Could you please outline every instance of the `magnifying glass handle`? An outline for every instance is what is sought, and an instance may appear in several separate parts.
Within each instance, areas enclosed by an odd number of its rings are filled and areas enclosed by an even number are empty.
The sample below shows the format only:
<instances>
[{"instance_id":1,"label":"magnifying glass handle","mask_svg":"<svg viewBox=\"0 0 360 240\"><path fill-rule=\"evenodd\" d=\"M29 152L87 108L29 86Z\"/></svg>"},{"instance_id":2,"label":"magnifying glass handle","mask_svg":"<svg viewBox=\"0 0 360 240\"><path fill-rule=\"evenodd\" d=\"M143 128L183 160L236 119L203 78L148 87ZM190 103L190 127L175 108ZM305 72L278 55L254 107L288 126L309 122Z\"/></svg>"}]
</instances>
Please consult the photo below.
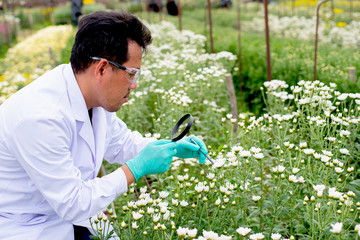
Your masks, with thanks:
<instances>
[{"instance_id":1,"label":"magnifying glass handle","mask_svg":"<svg viewBox=\"0 0 360 240\"><path fill-rule=\"evenodd\" d=\"M206 154L202 151L200 146L195 142L197 141L194 141L191 137L190 139L193 143L199 147L200 154L201 152L213 165L214 163L207 154Z\"/></svg>"}]
</instances>

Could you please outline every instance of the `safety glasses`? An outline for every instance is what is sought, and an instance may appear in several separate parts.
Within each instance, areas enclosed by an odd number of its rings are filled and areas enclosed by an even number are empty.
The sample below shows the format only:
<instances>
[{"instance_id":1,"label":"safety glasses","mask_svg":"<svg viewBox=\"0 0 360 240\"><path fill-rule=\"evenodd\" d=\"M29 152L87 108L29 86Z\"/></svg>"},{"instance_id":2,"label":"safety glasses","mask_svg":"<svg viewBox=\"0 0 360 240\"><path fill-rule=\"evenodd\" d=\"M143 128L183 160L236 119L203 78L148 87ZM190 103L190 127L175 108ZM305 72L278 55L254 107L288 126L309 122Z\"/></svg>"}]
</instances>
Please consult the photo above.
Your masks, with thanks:
<instances>
[{"instance_id":1,"label":"safety glasses","mask_svg":"<svg viewBox=\"0 0 360 240\"><path fill-rule=\"evenodd\" d=\"M127 78L130 82L132 84L136 83L140 77L141 71L140 69L134 68L128 68L120 64L102 57L91 57L92 60L100 60L105 59L111 64L122 70L126 71L128 73L127 76L128 76Z\"/></svg>"}]
</instances>

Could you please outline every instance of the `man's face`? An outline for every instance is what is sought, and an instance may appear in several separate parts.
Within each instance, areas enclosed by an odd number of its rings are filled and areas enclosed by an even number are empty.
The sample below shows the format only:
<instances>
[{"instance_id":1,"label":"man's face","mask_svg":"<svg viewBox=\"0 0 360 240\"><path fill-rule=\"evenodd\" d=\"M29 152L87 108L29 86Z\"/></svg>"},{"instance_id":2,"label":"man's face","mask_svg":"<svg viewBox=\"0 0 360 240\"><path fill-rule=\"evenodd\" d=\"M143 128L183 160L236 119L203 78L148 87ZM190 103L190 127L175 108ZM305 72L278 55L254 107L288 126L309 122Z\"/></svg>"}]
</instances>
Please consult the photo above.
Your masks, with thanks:
<instances>
[{"instance_id":1,"label":"man's face","mask_svg":"<svg viewBox=\"0 0 360 240\"><path fill-rule=\"evenodd\" d=\"M100 86L102 88L98 90L101 91L100 98L100 105L105 109L110 112L114 112L119 110L123 104L127 102L131 90L137 88L137 83L132 83L129 81L130 77L128 73L124 70L120 69L109 70L105 76L104 74L104 80ZM128 53L129 59L125 62L122 65L128 68L135 68L140 69L141 65L142 55L142 50L140 46L134 41L129 41L128 46ZM107 67L111 68L110 62Z\"/></svg>"}]
</instances>

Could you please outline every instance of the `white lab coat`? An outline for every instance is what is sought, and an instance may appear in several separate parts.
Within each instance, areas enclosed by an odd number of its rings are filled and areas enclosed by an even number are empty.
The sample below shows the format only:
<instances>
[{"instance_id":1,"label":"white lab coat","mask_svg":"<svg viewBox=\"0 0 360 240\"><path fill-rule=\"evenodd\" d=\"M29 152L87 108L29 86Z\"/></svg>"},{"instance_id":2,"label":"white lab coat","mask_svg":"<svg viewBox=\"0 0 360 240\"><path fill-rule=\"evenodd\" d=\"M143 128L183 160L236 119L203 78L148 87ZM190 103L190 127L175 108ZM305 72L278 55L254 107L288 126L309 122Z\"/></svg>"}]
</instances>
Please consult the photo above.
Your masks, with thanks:
<instances>
[{"instance_id":1,"label":"white lab coat","mask_svg":"<svg viewBox=\"0 0 360 240\"><path fill-rule=\"evenodd\" d=\"M153 139L145 139L137 132L131 132L121 120L113 113L108 112L100 107L93 109L93 115L91 124L84 98L77 83L70 64L64 64L47 73L16 93L0 106L0 239L55 240L73 240L73 224L84 226L89 226L89 218L100 212L110 204L117 196L127 191L127 181L124 173L120 168L103 178L96 178L98 172L104 159L111 163L118 163L122 164L136 156L141 149Z\"/></svg>"}]
</instances>

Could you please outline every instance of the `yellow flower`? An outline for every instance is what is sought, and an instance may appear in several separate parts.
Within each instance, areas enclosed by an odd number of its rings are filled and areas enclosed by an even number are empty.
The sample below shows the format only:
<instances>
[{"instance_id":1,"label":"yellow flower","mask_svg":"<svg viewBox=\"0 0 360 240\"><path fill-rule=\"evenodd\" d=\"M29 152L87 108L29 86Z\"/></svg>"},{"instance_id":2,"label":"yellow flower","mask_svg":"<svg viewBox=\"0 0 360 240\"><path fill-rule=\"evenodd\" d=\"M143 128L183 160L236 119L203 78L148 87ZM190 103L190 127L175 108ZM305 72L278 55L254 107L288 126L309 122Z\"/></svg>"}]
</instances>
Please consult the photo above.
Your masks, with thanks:
<instances>
[{"instance_id":1,"label":"yellow flower","mask_svg":"<svg viewBox=\"0 0 360 240\"><path fill-rule=\"evenodd\" d=\"M334 8L333 11L335 13L341 13L344 11L342 9Z\"/></svg>"},{"instance_id":2,"label":"yellow flower","mask_svg":"<svg viewBox=\"0 0 360 240\"><path fill-rule=\"evenodd\" d=\"M0 82L3 82L5 78L5 75L0 75Z\"/></svg>"},{"instance_id":3,"label":"yellow flower","mask_svg":"<svg viewBox=\"0 0 360 240\"><path fill-rule=\"evenodd\" d=\"M317 1L311 0L309 2L310 5L315 6L317 3Z\"/></svg>"},{"instance_id":4,"label":"yellow flower","mask_svg":"<svg viewBox=\"0 0 360 240\"><path fill-rule=\"evenodd\" d=\"M91 4L95 3L95 0L83 0L83 4L86 5L87 4Z\"/></svg>"},{"instance_id":5,"label":"yellow flower","mask_svg":"<svg viewBox=\"0 0 360 240\"><path fill-rule=\"evenodd\" d=\"M34 70L40 66L41 68L46 65L51 64L59 60L61 51L66 45L69 38L72 36L73 30L72 26L68 25L62 25L58 26L50 26L40 30L34 34L26 38L24 41L20 42L13 47L9 49L3 61L9 63L10 68L6 70L10 72L26 72L30 74L34 72ZM48 54L51 50L52 55ZM37 46L35 48L31 46ZM33 61L34 58L37 61Z\"/></svg>"},{"instance_id":6,"label":"yellow flower","mask_svg":"<svg viewBox=\"0 0 360 240\"><path fill-rule=\"evenodd\" d=\"M336 25L338 27L346 27L347 24L344 22L337 22Z\"/></svg>"}]
</instances>

